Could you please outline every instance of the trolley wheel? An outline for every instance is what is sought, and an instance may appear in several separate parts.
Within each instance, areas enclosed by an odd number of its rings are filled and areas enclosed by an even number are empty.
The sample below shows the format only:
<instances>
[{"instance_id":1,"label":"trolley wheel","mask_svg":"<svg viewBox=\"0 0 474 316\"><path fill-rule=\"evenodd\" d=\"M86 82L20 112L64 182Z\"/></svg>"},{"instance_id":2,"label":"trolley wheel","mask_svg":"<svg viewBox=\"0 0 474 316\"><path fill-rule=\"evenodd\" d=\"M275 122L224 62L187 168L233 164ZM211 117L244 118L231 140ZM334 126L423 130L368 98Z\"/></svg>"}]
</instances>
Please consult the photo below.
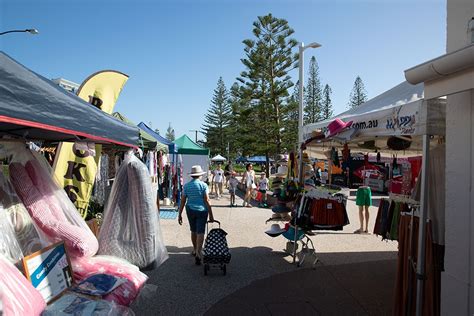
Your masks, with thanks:
<instances>
[{"instance_id":1,"label":"trolley wheel","mask_svg":"<svg viewBox=\"0 0 474 316\"><path fill-rule=\"evenodd\" d=\"M226 275L226 265L224 264L221 268L223 272L223 275Z\"/></svg>"},{"instance_id":2,"label":"trolley wheel","mask_svg":"<svg viewBox=\"0 0 474 316\"><path fill-rule=\"evenodd\" d=\"M204 264L204 275L207 275L210 268L208 264Z\"/></svg>"}]
</instances>

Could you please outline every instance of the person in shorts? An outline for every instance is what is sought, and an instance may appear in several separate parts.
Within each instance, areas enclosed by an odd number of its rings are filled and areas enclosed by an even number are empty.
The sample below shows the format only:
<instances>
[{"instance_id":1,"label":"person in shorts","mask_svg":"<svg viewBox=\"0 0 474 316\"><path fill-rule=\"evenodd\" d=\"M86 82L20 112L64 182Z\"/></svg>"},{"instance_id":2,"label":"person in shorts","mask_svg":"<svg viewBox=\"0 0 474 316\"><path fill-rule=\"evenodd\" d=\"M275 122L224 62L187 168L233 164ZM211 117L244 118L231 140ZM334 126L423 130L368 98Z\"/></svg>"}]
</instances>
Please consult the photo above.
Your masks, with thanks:
<instances>
[{"instance_id":1,"label":"person in shorts","mask_svg":"<svg viewBox=\"0 0 474 316\"><path fill-rule=\"evenodd\" d=\"M266 191L268 190L269 186L269 181L267 177L266 179L266 175L265 172L262 172L258 184L258 191L262 194L262 198L259 202L259 207L267 207L267 200Z\"/></svg>"},{"instance_id":2,"label":"person in shorts","mask_svg":"<svg viewBox=\"0 0 474 316\"><path fill-rule=\"evenodd\" d=\"M208 186L204 182L200 180L201 176L205 173L199 164L192 167L190 175L193 179L185 184L183 189L183 193L179 209L178 221L179 225L182 225L182 212L186 206L186 212L190 227L193 250L192 254L195 256L195 264L200 266L202 258L202 249L204 238L205 228L208 217L210 222L214 221L213 213L208 194Z\"/></svg>"},{"instance_id":3,"label":"person in shorts","mask_svg":"<svg viewBox=\"0 0 474 316\"><path fill-rule=\"evenodd\" d=\"M357 191L356 196L356 204L359 208L359 212L360 228L353 232L357 234L364 233L368 233L369 213L369 208L372 204L371 191L370 187L366 186L360 186ZM364 206L365 208L365 227L364 224Z\"/></svg>"},{"instance_id":4,"label":"person in shorts","mask_svg":"<svg viewBox=\"0 0 474 316\"><path fill-rule=\"evenodd\" d=\"M236 206L235 205L235 195L238 184L239 182L237 178L236 180L236 173L233 171L232 171L228 182L229 186L230 200L230 207Z\"/></svg>"}]
</instances>

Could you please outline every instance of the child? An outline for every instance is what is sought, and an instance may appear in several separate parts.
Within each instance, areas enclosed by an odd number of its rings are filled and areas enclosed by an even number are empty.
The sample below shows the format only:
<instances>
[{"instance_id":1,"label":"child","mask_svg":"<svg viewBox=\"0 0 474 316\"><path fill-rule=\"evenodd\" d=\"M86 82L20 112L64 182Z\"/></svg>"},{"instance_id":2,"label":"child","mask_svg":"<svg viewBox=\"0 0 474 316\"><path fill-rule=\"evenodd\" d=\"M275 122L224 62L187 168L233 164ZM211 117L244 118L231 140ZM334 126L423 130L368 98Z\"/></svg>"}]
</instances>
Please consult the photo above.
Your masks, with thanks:
<instances>
[{"instance_id":1,"label":"child","mask_svg":"<svg viewBox=\"0 0 474 316\"><path fill-rule=\"evenodd\" d=\"M259 207L267 207L267 199L266 192L268 189L269 185L269 181L266 177L266 176L265 172L261 172L261 177L259 181L258 189L261 194L262 194L262 198L259 204Z\"/></svg>"},{"instance_id":2,"label":"child","mask_svg":"<svg viewBox=\"0 0 474 316\"><path fill-rule=\"evenodd\" d=\"M235 193L239 182L236 178L236 173L233 171L232 171L230 176L228 184L229 184L230 202L231 203L230 206L231 207L235 206Z\"/></svg>"}]
</instances>

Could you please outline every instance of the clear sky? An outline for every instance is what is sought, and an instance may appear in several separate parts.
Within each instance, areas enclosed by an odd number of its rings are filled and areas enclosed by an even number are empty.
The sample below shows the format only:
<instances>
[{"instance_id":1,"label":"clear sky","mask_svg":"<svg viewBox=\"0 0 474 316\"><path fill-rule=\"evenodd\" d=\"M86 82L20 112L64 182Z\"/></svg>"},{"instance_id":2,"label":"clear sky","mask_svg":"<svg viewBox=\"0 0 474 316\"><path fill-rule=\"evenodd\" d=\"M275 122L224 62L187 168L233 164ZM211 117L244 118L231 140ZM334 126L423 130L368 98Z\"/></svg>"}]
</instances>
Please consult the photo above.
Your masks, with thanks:
<instances>
[{"instance_id":1,"label":"clear sky","mask_svg":"<svg viewBox=\"0 0 474 316\"><path fill-rule=\"evenodd\" d=\"M89 75L102 69L114 69L130 75L115 109L137 123L143 121L159 129L163 136L170 122L178 137L185 133L194 138L192 130L200 129L218 79L222 75L228 89L244 68L240 60L243 56L243 39L252 38L252 24L258 16L270 13L277 17L286 19L295 31L294 39L308 43L315 41L322 44L322 48L305 50L306 71L311 56L317 56L322 83L331 85L333 92L332 98L336 114L347 109L348 98L356 76L360 75L371 98L404 81L404 70L444 53L446 44L446 0L332 0L303 1L293 0L175 0L163 1L141 0L68 0L0 0L0 31L14 29L37 28L41 33L35 36L19 33L0 36L0 48L27 67L48 78L62 77L80 83ZM296 69L290 74L296 83L298 74Z\"/></svg>"}]
</instances>

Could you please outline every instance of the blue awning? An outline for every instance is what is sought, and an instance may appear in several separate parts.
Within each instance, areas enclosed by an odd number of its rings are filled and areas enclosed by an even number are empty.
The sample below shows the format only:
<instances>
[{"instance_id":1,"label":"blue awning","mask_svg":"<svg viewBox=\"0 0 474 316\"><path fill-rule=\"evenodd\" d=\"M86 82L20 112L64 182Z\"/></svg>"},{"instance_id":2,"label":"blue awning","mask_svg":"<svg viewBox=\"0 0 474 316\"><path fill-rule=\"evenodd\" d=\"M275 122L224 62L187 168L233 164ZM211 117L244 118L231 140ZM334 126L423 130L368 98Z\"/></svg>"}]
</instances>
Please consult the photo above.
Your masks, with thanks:
<instances>
[{"instance_id":1,"label":"blue awning","mask_svg":"<svg viewBox=\"0 0 474 316\"><path fill-rule=\"evenodd\" d=\"M156 139L161 143L167 145L169 149L169 153L177 153L178 149L175 143L163 137L159 134L146 125L143 121L138 124L138 127L146 132L152 136Z\"/></svg>"}]
</instances>

